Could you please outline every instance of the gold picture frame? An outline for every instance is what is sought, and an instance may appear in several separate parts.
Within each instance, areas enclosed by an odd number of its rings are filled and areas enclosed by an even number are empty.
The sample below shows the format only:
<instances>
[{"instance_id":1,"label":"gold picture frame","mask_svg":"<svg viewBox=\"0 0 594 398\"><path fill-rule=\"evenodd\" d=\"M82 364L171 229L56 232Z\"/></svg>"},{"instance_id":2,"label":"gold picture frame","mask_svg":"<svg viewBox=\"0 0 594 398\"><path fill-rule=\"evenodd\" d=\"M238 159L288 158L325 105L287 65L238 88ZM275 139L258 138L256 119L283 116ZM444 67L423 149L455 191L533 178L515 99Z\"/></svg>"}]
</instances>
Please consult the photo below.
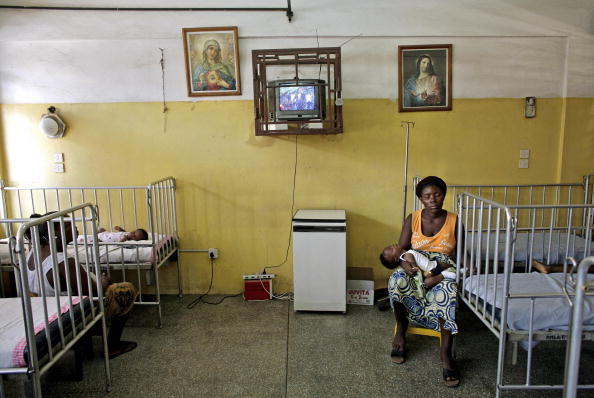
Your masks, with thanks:
<instances>
[{"instance_id":1,"label":"gold picture frame","mask_svg":"<svg viewBox=\"0 0 594 398\"><path fill-rule=\"evenodd\" d=\"M241 95L240 65L238 43L238 27L207 27L203 28L182 28L188 96L192 97L207 96Z\"/></svg>"}]
</instances>

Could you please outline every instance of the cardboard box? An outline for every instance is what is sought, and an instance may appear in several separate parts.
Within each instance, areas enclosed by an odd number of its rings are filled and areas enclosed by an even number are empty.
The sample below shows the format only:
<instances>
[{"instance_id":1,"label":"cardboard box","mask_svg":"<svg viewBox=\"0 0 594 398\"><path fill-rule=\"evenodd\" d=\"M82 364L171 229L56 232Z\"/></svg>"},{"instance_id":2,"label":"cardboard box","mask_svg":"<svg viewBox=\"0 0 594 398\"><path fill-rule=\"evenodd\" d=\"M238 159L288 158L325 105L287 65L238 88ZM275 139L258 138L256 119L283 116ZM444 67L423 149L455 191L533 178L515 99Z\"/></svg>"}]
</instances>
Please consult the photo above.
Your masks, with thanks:
<instances>
[{"instance_id":1,"label":"cardboard box","mask_svg":"<svg viewBox=\"0 0 594 398\"><path fill-rule=\"evenodd\" d=\"M372 305L374 304L374 280L372 268L364 267L347 267L347 304Z\"/></svg>"}]
</instances>

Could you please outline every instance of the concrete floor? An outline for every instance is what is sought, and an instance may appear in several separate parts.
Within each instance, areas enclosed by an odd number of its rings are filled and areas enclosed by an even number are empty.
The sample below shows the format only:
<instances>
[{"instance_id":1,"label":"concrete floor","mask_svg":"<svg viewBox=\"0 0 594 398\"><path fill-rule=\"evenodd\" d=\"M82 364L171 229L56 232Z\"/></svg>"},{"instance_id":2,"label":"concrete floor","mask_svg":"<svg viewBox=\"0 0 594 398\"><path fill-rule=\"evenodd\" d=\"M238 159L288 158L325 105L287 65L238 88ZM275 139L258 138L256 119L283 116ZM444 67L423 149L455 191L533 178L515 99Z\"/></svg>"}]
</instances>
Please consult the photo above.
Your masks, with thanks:
<instances>
[{"instance_id":1,"label":"concrete floor","mask_svg":"<svg viewBox=\"0 0 594 398\"><path fill-rule=\"evenodd\" d=\"M494 397L498 342L491 332L470 312L461 310L457 316L461 332L457 338L457 358L463 381L458 389L447 389L442 381L437 338L412 335L408 338L408 359L404 365L393 364L389 357L394 316L390 311L380 312L374 307L349 305L347 315L328 313L294 313L289 301L244 302L241 297L229 298L217 306L200 304L190 310L185 307L196 296L187 296L181 301L172 296L166 296L163 305L163 329L155 329L155 308L135 307L124 333L124 339L138 342L138 349L111 361L113 387L109 395L105 391L104 371L99 338L95 340L95 358L85 360L85 379L80 382L72 381L72 358L67 356L49 372L42 381L45 397L287 397L291 398L332 397ZM540 344L534 351L534 378L554 383L563 383L564 342ZM586 343L582 349L581 382L594 383L594 344ZM525 376L526 354L520 349L519 362L505 377L521 383ZM561 391L551 392L514 392L503 395L527 397L561 396ZM22 395L19 384L9 380L6 384L8 397ZM579 396L594 396L594 393L584 393ZM214 302L219 297L208 297Z\"/></svg>"}]
</instances>

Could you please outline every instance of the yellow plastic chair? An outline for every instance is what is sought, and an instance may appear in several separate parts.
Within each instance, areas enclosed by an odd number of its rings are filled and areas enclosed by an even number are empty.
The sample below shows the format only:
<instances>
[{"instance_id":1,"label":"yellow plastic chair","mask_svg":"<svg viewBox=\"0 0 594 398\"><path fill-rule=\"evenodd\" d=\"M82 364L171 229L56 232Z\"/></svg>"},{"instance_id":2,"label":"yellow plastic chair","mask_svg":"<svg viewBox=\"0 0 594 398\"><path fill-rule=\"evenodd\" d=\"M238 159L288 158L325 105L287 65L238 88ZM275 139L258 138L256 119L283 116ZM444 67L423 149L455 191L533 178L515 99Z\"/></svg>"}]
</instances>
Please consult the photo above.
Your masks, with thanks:
<instances>
[{"instance_id":1,"label":"yellow plastic chair","mask_svg":"<svg viewBox=\"0 0 594 398\"><path fill-rule=\"evenodd\" d=\"M407 330L407 333L427 336L434 337L438 338L441 346L441 333L438 331L433 330L418 326L414 326L410 324ZM397 330L397 324L395 324L394 331L394 335L396 334Z\"/></svg>"}]
</instances>

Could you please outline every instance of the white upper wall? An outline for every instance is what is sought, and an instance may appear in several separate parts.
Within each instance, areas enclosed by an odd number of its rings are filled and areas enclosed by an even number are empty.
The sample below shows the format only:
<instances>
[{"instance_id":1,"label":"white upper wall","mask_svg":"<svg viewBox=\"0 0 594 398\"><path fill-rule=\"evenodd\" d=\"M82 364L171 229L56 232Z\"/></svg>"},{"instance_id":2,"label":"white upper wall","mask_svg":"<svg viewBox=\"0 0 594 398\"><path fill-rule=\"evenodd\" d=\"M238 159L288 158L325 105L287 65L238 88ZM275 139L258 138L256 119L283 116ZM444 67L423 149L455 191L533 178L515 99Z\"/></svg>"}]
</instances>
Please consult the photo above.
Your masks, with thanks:
<instances>
[{"instance_id":1,"label":"white upper wall","mask_svg":"<svg viewBox=\"0 0 594 398\"><path fill-rule=\"evenodd\" d=\"M294 19L290 24L283 12L139 12L0 10L0 103L12 103L162 101L161 47L165 51L165 96L167 101L201 101L205 98L187 98L181 29L185 27L238 26L243 96L219 97L214 99L252 99L251 49L313 47L342 45L343 98L397 98L397 45L453 43L453 98L514 97L594 97L594 45L593 25L594 0L569 1L547 0L421 0L409 3L391 0L362 1L358 0L292 0ZM286 1L200 1L131 1L5 1L1 4L56 6L131 7L286 7Z\"/></svg>"}]
</instances>

